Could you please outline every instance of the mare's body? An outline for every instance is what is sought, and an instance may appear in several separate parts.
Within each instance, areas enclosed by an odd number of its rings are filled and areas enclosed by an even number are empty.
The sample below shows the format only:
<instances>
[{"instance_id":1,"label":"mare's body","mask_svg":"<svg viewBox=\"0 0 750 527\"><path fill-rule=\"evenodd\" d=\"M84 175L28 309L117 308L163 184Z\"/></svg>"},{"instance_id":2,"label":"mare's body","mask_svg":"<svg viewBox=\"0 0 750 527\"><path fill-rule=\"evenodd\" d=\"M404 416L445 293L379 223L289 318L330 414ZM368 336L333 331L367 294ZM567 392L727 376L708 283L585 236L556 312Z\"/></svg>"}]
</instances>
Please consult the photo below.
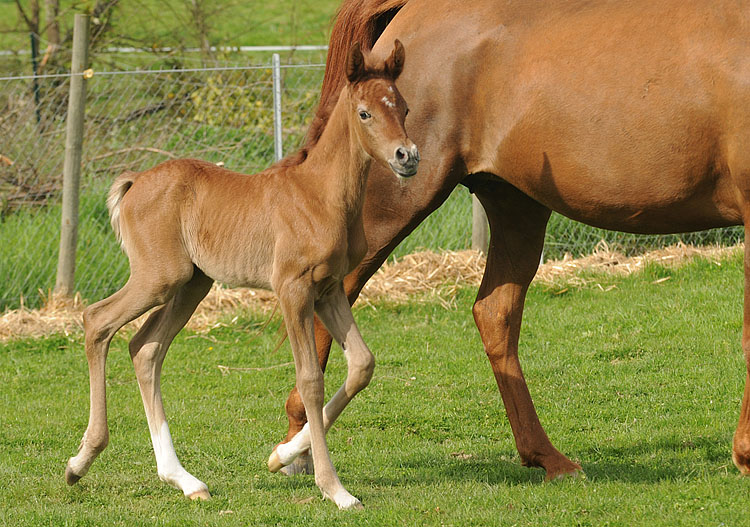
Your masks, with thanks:
<instances>
[{"instance_id":1,"label":"mare's body","mask_svg":"<svg viewBox=\"0 0 750 527\"><path fill-rule=\"evenodd\" d=\"M491 237L486 270L473 312L511 424L523 464L545 468L548 479L581 469L553 447L539 422L522 373L517 352L525 294L537 268L551 210L597 227L642 233L667 233L743 224L750 225L750 3L738 0L611 0L596 2L581 0L479 0L468 2L445 0L345 0L332 33L318 123L326 122L326 102L341 86L341 50L355 41L373 47L373 55L382 55L391 40L401 38L411 58L397 86L413 102L407 124L424 157L417 184L402 189L375 166L369 179L363 221L369 249L361 265L344 280L350 301L400 241L445 200L456 185L464 184L479 197L489 217ZM750 472L750 393L747 387L733 447L733 459L743 473ZM287 403L290 424L288 440L301 428L305 416L294 391ZM743 350L750 361L750 301L746 287ZM323 365L327 356L325 328L317 326L318 350Z\"/></svg>"}]
</instances>

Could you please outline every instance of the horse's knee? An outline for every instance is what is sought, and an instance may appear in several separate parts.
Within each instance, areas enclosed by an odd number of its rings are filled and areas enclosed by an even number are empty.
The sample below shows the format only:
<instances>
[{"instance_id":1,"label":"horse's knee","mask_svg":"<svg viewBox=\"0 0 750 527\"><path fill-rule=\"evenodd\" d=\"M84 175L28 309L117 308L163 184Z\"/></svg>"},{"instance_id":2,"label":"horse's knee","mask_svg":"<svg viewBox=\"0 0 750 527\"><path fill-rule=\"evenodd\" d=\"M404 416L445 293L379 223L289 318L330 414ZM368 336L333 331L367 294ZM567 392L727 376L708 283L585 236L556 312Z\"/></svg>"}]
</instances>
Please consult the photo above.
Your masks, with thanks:
<instances>
[{"instance_id":1,"label":"horse's knee","mask_svg":"<svg viewBox=\"0 0 750 527\"><path fill-rule=\"evenodd\" d=\"M117 330L98 307L94 304L83 311L83 322L85 337L86 352L90 359L98 357L102 350L102 345L106 348Z\"/></svg>"},{"instance_id":2,"label":"horse's knee","mask_svg":"<svg viewBox=\"0 0 750 527\"><path fill-rule=\"evenodd\" d=\"M369 352L360 354L355 358L350 356L349 369L346 381L348 391L355 393L359 392L367 386L371 380L374 372L375 362L373 354Z\"/></svg>"},{"instance_id":3,"label":"horse's knee","mask_svg":"<svg viewBox=\"0 0 750 527\"><path fill-rule=\"evenodd\" d=\"M494 353L499 350L505 350L503 344L512 340L515 334L514 329L519 325L515 322L519 314L497 302L494 302L489 299L478 299L474 304L472 308L472 312L476 326L485 345L485 349L488 354Z\"/></svg>"}]
</instances>

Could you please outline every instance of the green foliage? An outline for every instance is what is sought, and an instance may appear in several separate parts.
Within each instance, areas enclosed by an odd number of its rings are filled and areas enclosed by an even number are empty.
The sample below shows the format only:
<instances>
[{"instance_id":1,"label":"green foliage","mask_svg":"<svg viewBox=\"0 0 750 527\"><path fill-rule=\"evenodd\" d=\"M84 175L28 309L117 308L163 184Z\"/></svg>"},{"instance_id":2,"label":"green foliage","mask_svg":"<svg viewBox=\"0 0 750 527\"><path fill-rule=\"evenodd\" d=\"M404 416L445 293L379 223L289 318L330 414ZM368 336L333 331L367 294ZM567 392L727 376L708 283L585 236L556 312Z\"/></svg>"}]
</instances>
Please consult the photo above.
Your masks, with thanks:
<instances>
[{"instance_id":1,"label":"green foliage","mask_svg":"<svg viewBox=\"0 0 750 527\"><path fill-rule=\"evenodd\" d=\"M214 496L209 502L191 502L159 480L125 338L116 337L107 363L110 445L75 488L63 481L64 461L75 452L88 418L88 376L81 335L0 343L0 475L6 483L0 495L0 523L14 526L59 525L268 525L643 526L746 525L747 482L732 465L730 449L745 377L745 366L740 348L742 263L739 255L718 265L701 260L677 270L652 266L643 274L623 278L601 275L600 281L617 287L606 292L592 285L556 297L537 284L529 293L520 350L524 371L542 423L555 445L583 465L587 478L545 484L542 470L521 467L497 388L470 315L475 290L460 291L455 311L436 303L378 304L354 310L364 336L377 358L373 383L357 397L328 434L332 456L344 485L364 502L365 511L344 514L320 498L312 476L290 478L267 473L265 458L287 429L282 407L295 376L291 367L223 374L216 366L265 369L291 361L288 344L274 355L274 328L257 333L266 316L249 313L206 334L179 334L166 360L162 388L177 452L186 468L207 482ZM340 349L334 349L326 375L328 397L338 388L346 372ZM672 277L655 285L654 277Z\"/></svg>"},{"instance_id":2,"label":"green foliage","mask_svg":"<svg viewBox=\"0 0 750 527\"><path fill-rule=\"evenodd\" d=\"M192 105L192 119L197 122L214 126L226 126L249 132L259 131L266 133L273 130L273 94L271 88L271 69L264 69L250 81L246 72L218 72L211 75L206 79L205 83L190 94Z\"/></svg>"}]
</instances>

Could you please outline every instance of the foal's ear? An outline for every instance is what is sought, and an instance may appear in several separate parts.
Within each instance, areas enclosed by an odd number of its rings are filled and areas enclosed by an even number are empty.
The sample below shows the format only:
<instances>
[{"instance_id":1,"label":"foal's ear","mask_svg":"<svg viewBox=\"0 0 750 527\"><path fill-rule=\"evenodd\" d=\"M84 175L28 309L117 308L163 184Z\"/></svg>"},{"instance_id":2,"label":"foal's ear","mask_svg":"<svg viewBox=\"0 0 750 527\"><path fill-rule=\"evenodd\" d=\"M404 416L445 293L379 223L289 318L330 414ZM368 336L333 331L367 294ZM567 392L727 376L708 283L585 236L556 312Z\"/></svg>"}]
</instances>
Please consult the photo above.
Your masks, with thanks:
<instances>
[{"instance_id":1,"label":"foal's ear","mask_svg":"<svg viewBox=\"0 0 750 527\"><path fill-rule=\"evenodd\" d=\"M390 56L385 62L385 70L390 77L395 81L402 72L405 60L405 53L404 46L397 38L394 43L394 48Z\"/></svg>"},{"instance_id":2,"label":"foal's ear","mask_svg":"<svg viewBox=\"0 0 750 527\"><path fill-rule=\"evenodd\" d=\"M351 83L355 83L363 77L365 73L365 60L361 48L360 43L355 42L350 49L347 61L346 73L348 81Z\"/></svg>"}]
</instances>

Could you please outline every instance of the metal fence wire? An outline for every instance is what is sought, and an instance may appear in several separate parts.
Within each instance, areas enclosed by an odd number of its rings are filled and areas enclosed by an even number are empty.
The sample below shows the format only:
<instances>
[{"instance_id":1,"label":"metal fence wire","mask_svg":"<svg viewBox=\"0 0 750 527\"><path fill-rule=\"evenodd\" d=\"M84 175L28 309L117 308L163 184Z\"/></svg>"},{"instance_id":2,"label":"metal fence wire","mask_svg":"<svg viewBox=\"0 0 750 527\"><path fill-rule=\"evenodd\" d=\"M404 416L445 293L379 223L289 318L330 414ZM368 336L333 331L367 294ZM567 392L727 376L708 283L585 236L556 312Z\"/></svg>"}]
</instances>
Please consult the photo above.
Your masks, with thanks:
<instances>
[{"instance_id":1,"label":"metal fence wire","mask_svg":"<svg viewBox=\"0 0 750 527\"><path fill-rule=\"evenodd\" d=\"M114 177L126 170L143 170L168 159L196 156L251 175L274 162L273 74L270 59L254 65L168 68L96 71L87 83L76 278L76 290L92 302L118 289L128 277L127 260L113 237L104 198ZM0 273L0 310L25 305L38 305L54 286L60 236L61 196L69 74L34 77L22 76L0 78ZM554 215L547 235L546 258L589 253L601 240L630 252L677 242L732 244L741 239L738 229L724 229L684 236L652 237L626 235L590 228ZM281 65L283 150L288 153L299 147L316 106L325 64L292 54ZM399 246L395 254L401 255L421 249L465 249L471 244L471 197L462 186L453 193L448 201Z\"/></svg>"}]
</instances>

